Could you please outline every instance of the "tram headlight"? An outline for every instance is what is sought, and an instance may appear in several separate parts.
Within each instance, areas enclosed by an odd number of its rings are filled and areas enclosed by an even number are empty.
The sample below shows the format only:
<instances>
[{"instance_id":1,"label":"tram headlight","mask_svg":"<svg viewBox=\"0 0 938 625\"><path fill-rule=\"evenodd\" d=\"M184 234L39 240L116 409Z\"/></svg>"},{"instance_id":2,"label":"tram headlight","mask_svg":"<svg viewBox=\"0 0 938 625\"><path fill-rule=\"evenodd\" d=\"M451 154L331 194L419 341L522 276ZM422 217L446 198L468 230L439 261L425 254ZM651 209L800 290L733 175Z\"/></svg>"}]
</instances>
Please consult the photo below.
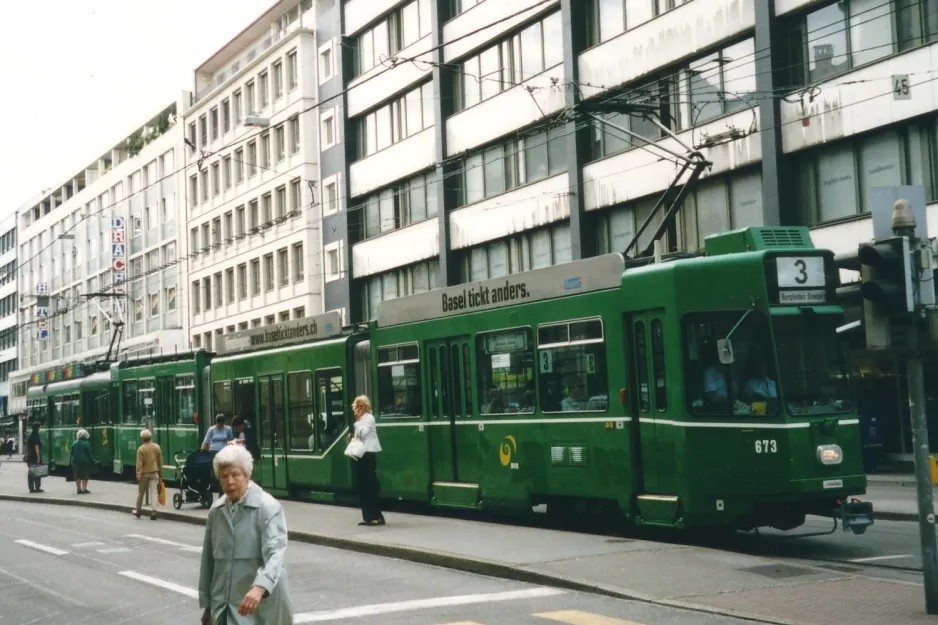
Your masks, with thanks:
<instances>
[{"instance_id":1,"label":"tram headlight","mask_svg":"<svg viewBox=\"0 0 938 625\"><path fill-rule=\"evenodd\" d=\"M835 444L828 445L822 445L817 447L817 457L820 463L824 465L837 465L841 463L843 459L843 455L841 447Z\"/></svg>"}]
</instances>

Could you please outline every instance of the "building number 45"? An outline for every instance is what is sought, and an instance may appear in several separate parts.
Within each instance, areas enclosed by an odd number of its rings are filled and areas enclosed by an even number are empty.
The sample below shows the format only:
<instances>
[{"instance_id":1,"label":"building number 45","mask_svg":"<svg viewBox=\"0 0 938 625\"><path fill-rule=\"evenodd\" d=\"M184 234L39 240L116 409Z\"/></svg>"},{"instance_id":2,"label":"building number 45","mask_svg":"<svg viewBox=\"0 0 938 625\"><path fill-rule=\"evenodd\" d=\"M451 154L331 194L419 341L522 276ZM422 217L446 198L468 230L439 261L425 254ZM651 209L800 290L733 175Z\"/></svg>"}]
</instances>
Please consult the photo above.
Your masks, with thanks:
<instances>
[{"instance_id":1,"label":"building number 45","mask_svg":"<svg viewBox=\"0 0 938 625\"><path fill-rule=\"evenodd\" d=\"M762 439L764 440L755 440L755 450L757 454L777 453L777 440Z\"/></svg>"}]
</instances>

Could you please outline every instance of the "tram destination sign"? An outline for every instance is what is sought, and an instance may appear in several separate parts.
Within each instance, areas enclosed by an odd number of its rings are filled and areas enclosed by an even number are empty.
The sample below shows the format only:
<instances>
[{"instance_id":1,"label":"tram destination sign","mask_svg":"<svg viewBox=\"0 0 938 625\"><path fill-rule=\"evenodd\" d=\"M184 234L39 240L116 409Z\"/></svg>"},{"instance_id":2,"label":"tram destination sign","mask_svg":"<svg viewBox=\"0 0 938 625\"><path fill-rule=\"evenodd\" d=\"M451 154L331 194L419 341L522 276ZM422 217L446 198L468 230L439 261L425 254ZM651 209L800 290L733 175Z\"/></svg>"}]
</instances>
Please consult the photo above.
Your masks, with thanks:
<instances>
[{"instance_id":1,"label":"tram destination sign","mask_svg":"<svg viewBox=\"0 0 938 625\"><path fill-rule=\"evenodd\" d=\"M298 343L309 340L323 339L340 334L342 329L341 318L339 312L333 311L321 315L288 321L264 327L254 328L217 337L216 351L219 355L254 349L269 348Z\"/></svg>"},{"instance_id":2,"label":"tram destination sign","mask_svg":"<svg viewBox=\"0 0 938 625\"><path fill-rule=\"evenodd\" d=\"M483 281L444 288L406 297L384 301L379 304L377 322L379 327L396 325L500 308L509 306L620 287L625 263L620 254L609 254L601 256L536 270Z\"/></svg>"}]
</instances>

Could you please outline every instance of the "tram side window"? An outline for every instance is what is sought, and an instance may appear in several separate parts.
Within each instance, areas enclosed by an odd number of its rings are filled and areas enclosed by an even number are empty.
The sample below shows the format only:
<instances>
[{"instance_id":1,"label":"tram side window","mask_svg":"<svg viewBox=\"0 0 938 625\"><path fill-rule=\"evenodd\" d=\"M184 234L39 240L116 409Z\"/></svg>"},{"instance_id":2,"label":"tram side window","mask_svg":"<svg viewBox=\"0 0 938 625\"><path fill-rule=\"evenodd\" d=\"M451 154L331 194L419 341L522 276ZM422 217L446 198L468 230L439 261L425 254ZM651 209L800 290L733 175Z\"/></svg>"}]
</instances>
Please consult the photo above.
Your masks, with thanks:
<instances>
[{"instance_id":1,"label":"tram side window","mask_svg":"<svg viewBox=\"0 0 938 625\"><path fill-rule=\"evenodd\" d=\"M289 447L291 451L314 451L315 447L313 394L311 372L306 371L291 373L287 377L289 412L290 443Z\"/></svg>"},{"instance_id":2,"label":"tram side window","mask_svg":"<svg viewBox=\"0 0 938 625\"><path fill-rule=\"evenodd\" d=\"M325 371L319 371L316 375L319 416L317 423L317 432L319 440L318 451L325 451L336 439L345 427L344 419L343 384L343 377L340 369Z\"/></svg>"},{"instance_id":3,"label":"tram side window","mask_svg":"<svg viewBox=\"0 0 938 625\"><path fill-rule=\"evenodd\" d=\"M561 412L606 411L608 407L608 392L603 324L601 320L594 319L539 326L538 331L538 358L540 405L543 412Z\"/></svg>"},{"instance_id":4,"label":"tram side window","mask_svg":"<svg viewBox=\"0 0 938 625\"><path fill-rule=\"evenodd\" d=\"M233 416L232 389L232 383L229 379L223 381L215 382L213 386L213 404L214 412L206 422L206 427L210 427L214 422L215 415L222 414L229 420Z\"/></svg>"},{"instance_id":5,"label":"tram side window","mask_svg":"<svg viewBox=\"0 0 938 625\"><path fill-rule=\"evenodd\" d=\"M479 334L476 338L476 357L478 372L478 399L481 415L517 413L529 414L535 412L536 400L534 373L533 333L530 328L519 329Z\"/></svg>"},{"instance_id":6,"label":"tram side window","mask_svg":"<svg viewBox=\"0 0 938 625\"><path fill-rule=\"evenodd\" d=\"M127 424L136 424L140 422L140 413L138 405L138 398L139 400L137 385L137 381L129 381L124 383L123 388L123 408L122 423Z\"/></svg>"},{"instance_id":7,"label":"tram side window","mask_svg":"<svg viewBox=\"0 0 938 625\"><path fill-rule=\"evenodd\" d=\"M729 415L742 416L746 415L775 416L779 409L774 352L767 320L764 314L756 312L731 311L687 315L684 320L685 364L687 397L691 412L700 416ZM734 355L734 363L727 365L720 363L717 341L730 336Z\"/></svg>"},{"instance_id":8,"label":"tram side window","mask_svg":"<svg viewBox=\"0 0 938 625\"><path fill-rule=\"evenodd\" d=\"M378 348L378 393L377 410L380 417L388 419L415 417L421 416L421 391L419 369L419 350L416 343L391 347Z\"/></svg>"},{"instance_id":9,"label":"tram side window","mask_svg":"<svg viewBox=\"0 0 938 625\"><path fill-rule=\"evenodd\" d=\"M656 407L659 412L663 412L667 410L667 392L663 334L663 328L660 319L655 319L651 322L652 342L653 370L655 385L655 399Z\"/></svg>"},{"instance_id":10,"label":"tram side window","mask_svg":"<svg viewBox=\"0 0 938 625\"><path fill-rule=\"evenodd\" d=\"M197 411L196 405L195 384L195 375L178 375L175 380L175 403L177 411L176 419L176 423L189 425L193 423L192 417Z\"/></svg>"}]
</instances>

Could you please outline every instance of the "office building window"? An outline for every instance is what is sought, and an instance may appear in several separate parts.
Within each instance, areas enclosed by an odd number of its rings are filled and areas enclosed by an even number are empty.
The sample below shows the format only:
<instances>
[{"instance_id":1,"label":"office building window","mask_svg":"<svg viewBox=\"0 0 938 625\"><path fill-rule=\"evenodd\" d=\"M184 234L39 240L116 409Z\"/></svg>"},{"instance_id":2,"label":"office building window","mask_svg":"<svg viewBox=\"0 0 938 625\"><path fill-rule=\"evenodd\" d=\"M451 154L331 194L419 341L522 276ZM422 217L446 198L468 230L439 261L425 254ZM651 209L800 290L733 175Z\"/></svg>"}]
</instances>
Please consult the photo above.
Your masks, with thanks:
<instances>
[{"instance_id":1,"label":"office building window","mask_svg":"<svg viewBox=\"0 0 938 625\"><path fill-rule=\"evenodd\" d=\"M424 129L434 125L433 108L434 97L432 83L426 83L420 87L412 90L401 97L357 119L358 133L357 158L363 158L420 132Z\"/></svg>"},{"instance_id":2,"label":"office building window","mask_svg":"<svg viewBox=\"0 0 938 625\"><path fill-rule=\"evenodd\" d=\"M261 283L260 270L260 259L253 259L251 262L251 272L252 292L252 296L259 295L261 291L260 288Z\"/></svg>"},{"instance_id":3,"label":"office building window","mask_svg":"<svg viewBox=\"0 0 938 625\"><path fill-rule=\"evenodd\" d=\"M280 286L284 286L288 285L290 281L289 268L289 257L287 248L283 248L277 251L277 258L278 270L280 278Z\"/></svg>"},{"instance_id":4,"label":"office building window","mask_svg":"<svg viewBox=\"0 0 938 625\"><path fill-rule=\"evenodd\" d=\"M264 283L266 291L273 291L275 283L274 270L274 258L272 252L271 254L267 254L263 257L264 263Z\"/></svg>"},{"instance_id":5,"label":"office building window","mask_svg":"<svg viewBox=\"0 0 938 625\"><path fill-rule=\"evenodd\" d=\"M293 276L294 282L301 282L304 278L304 267L305 261L303 243L297 243L292 246L293 256Z\"/></svg>"},{"instance_id":6,"label":"office building window","mask_svg":"<svg viewBox=\"0 0 938 625\"><path fill-rule=\"evenodd\" d=\"M300 148L300 124L298 116L294 116L288 121L289 131L290 153L294 154L298 152Z\"/></svg>"},{"instance_id":7,"label":"office building window","mask_svg":"<svg viewBox=\"0 0 938 625\"><path fill-rule=\"evenodd\" d=\"M364 204L364 238L370 237L415 223L436 215L438 211L437 204L436 173L431 173L424 175L420 175L388 188L366 198Z\"/></svg>"},{"instance_id":8,"label":"office building window","mask_svg":"<svg viewBox=\"0 0 938 625\"><path fill-rule=\"evenodd\" d=\"M389 14L386 18L354 39L353 44L356 53L354 59L354 76L363 74L429 33L431 24L430 0L413 0Z\"/></svg>"},{"instance_id":9,"label":"office building window","mask_svg":"<svg viewBox=\"0 0 938 625\"><path fill-rule=\"evenodd\" d=\"M363 282L362 289L363 314L369 319L374 319L379 304L383 301L396 298L428 291L437 287L439 264L437 260L423 262L413 265L370 277Z\"/></svg>"},{"instance_id":10,"label":"office building window","mask_svg":"<svg viewBox=\"0 0 938 625\"><path fill-rule=\"evenodd\" d=\"M221 103L222 125L222 129L223 133L229 132L231 128L231 113L230 100L226 99Z\"/></svg>"},{"instance_id":11,"label":"office building window","mask_svg":"<svg viewBox=\"0 0 938 625\"><path fill-rule=\"evenodd\" d=\"M239 300L246 300L248 291L247 278L247 264L238 264L237 270L238 296Z\"/></svg>"},{"instance_id":12,"label":"office building window","mask_svg":"<svg viewBox=\"0 0 938 625\"><path fill-rule=\"evenodd\" d=\"M297 53L295 50L287 53L287 69L288 89L291 90L297 86L298 82L298 68Z\"/></svg>"},{"instance_id":13,"label":"office building window","mask_svg":"<svg viewBox=\"0 0 938 625\"><path fill-rule=\"evenodd\" d=\"M273 77L274 100L277 100L281 98L283 94L283 67L282 62L277 62L272 65Z\"/></svg>"},{"instance_id":14,"label":"office building window","mask_svg":"<svg viewBox=\"0 0 938 625\"><path fill-rule=\"evenodd\" d=\"M559 43L562 39L561 13L556 12L503 41L497 43L464 61L460 71L453 74L456 80L457 110L468 108L532 77L563 62L562 47Z\"/></svg>"}]
</instances>

